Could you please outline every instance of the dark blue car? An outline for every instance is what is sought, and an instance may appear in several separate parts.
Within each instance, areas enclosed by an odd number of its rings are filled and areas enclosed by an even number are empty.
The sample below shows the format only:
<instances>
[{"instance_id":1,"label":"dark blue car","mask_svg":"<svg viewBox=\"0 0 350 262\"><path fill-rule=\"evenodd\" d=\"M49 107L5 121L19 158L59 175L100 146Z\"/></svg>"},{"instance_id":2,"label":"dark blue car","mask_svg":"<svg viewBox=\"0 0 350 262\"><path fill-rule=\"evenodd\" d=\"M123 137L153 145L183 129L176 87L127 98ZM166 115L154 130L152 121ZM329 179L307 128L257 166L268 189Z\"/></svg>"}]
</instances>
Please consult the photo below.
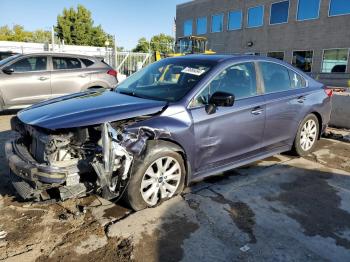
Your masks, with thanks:
<instances>
[{"instance_id":1,"label":"dark blue car","mask_svg":"<svg viewBox=\"0 0 350 262\"><path fill-rule=\"evenodd\" d=\"M192 182L272 155L291 150L299 156L304 156L312 151L330 119L332 92L321 84L290 65L277 60L262 57L248 56L191 55L182 57L165 59L150 65L128 78L111 91L92 91L70 95L40 103L20 112L12 120L12 126L20 135L5 145L14 187L22 198L41 201L52 198L64 200L96 192L109 199L117 199L124 196L135 210L157 205L163 199L171 198L182 191L185 186Z\"/></svg>"}]
</instances>

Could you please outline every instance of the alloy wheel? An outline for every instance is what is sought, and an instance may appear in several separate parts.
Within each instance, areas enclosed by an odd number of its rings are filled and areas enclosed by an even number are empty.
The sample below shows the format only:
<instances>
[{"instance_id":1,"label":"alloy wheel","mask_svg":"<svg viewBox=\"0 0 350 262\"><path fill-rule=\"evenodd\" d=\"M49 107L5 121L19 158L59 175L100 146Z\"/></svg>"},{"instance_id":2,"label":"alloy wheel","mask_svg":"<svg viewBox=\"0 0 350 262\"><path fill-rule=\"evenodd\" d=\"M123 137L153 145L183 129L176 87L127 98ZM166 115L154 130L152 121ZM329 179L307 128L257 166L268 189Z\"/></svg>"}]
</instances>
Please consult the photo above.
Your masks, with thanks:
<instances>
[{"instance_id":1,"label":"alloy wheel","mask_svg":"<svg viewBox=\"0 0 350 262\"><path fill-rule=\"evenodd\" d=\"M147 169L142 179L141 184L141 194L143 199L148 205L153 206L157 204L160 199L169 198L173 196L176 192L179 186L181 179L181 168L179 162L175 158L167 156L158 159L151 164Z\"/></svg>"},{"instance_id":2,"label":"alloy wheel","mask_svg":"<svg viewBox=\"0 0 350 262\"><path fill-rule=\"evenodd\" d=\"M310 150L314 144L317 138L317 126L316 122L312 119L310 119L306 121L302 128L300 135L300 145L303 150L306 151Z\"/></svg>"}]
</instances>

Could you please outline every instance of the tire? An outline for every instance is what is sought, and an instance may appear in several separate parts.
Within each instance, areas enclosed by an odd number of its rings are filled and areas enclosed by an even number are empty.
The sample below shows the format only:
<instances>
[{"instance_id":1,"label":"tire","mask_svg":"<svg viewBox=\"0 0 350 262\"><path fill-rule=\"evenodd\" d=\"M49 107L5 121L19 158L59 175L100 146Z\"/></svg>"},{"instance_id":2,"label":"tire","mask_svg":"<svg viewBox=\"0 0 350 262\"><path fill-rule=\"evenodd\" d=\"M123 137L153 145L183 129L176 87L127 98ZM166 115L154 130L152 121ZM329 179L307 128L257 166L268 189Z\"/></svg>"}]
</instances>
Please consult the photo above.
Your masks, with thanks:
<instances>
[{"instance_id":1,"label":"tire","mask_svg":"<svg viewBox=\"0 0 350 262\"><path fill-rule=\"evenodd\" d=\"M166 144L156 143L148 146L146 151L142 158L135 159L125 197L124 198L133 210L138 211L150 207L156 206L165 200L173 197L181 193L184 188L186 173L186 169L182 155L166 146ZM166 171L176 170L173 173L168 173L157 169L162 164ZM146 200L148 195L153 191L154 193ZM170 174L172 174L172 178L178 178L174 180L170 179ZM175 186L175 190L170 191L168 188L174 189ZM155 198L158 200L154 202Z\"/></svg>"},{"instance_id":2,"label":"tire","mask_svg":"<svg viewBox=\"0 0 350 262\"><path fill-rule=\"evenodd\" d=\"M301 123L298 129L294 142L292 152L301 157L305 156L312 152L315 149L319 135L320 130L319 129L319 122L317 117L313 114L308 114L305 118Z\"/></svg>"}]
</instances>

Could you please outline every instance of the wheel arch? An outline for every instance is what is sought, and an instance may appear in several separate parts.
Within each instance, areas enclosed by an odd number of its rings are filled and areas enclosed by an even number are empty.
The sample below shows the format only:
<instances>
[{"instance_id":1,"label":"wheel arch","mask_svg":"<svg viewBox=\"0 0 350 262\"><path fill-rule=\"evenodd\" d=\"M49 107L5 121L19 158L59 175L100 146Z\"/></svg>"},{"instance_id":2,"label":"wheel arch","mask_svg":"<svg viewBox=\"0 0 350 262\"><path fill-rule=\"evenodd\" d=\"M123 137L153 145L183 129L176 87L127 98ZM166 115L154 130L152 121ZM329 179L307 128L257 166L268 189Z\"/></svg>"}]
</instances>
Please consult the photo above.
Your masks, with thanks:
<instances>
[{"instance_id":1,"label":"wheel arch","mask_svg":"<svg viewBox=\"0 0 350 262\"><path fill-rule=\"evenodd\" d=\"M312 114L316 116L318 120L319 128L318 140L320 140L322 132L323 120L321 114L316 111L314 111L309 114Z\"/></svg>"}]
</instances>

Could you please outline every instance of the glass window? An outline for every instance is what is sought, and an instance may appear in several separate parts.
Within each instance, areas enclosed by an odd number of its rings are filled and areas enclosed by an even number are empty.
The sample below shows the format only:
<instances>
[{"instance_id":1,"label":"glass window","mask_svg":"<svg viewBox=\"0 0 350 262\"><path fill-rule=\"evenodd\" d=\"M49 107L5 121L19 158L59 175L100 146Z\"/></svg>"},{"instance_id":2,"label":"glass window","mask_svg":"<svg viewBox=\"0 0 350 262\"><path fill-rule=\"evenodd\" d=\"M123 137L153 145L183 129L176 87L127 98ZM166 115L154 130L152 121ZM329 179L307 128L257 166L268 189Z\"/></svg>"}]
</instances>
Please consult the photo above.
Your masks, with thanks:
<instances>
[{"instance_id":1,"label":"glass window","mask_svg":"<svg viewBox=\"0 0 350 262\"><path fill-rule=\"evenodd\" d=\"M242 20L243 16L242 11L232 11L229 13L228 22L228 30L234 30L241 29L242 27Z\"/></svg>"},{"instance_id":2,"label":"glass window","mask_svg":"<svg viewBox=\"0 0 350 262\"><path fill-rule=\"evenodd\" d=\"M59 57L54 57L52 58L53 64L53 69L57 70L74 69L78 69L82 67L81 64L81 63L77 58Z\"/></svg>"},{"instance_id":3,"label":"glass window","mask_svg":"<svg viewBox=\"0 0 350 262\"><path fill-rule=\"evenodd\" d=\"M11 65L15 72L21 72L40 71L47 70L47 57L40 56L38 57L30 57L22 59L18 61Z\"/></svg>"},{"instance_id":4,"label":"glass window","mask_svg":"<svg viewBox=\"0 0 350 262\"><path fill-rule=\"evenodd\" d=\"M301 76L297 73L291 70L289 70L289 74L291 82L291 88L294 89L298 88L302 88L306 87L306 80Z\"/></svg>"},{"instance_id":5,"label":"glass window","mask_svg":"<svg viewBox=\"0 0 350 262\"><path fill-rule=\"evenodd\" d=\"M285 67L281 65L275 63L265 62L261 62L260 64L264 82L265 89L265 93L271 93L283 91L290 90L291 86L289 74L289 70Z\"/></svg>"},{"instance_id":6,"label":"glass window","mask_svg":"<svg viewBox=\"0 0 350 262\"><path fill-rule=\"evenodd\" d=\"M184 36L188 36L192 35L192 28L193 20L186 20L184 23Z\"/></svg>"},{"instance_id":7,"label":"glass window","mask_svg":"<svg viewBox=\"0 0 350 262\"><path fill-rule=\"evenodd\" d=\"M268 52L267 55L269 57L281 60L283 61L284 59L284 52Z\"/></svg>"},{"instance_id":8,"label":"glass window","mask_svg":"<svg viewBox=\"0 0 350 262\"><path fill-rule=\"evenodd\" d=\"M323 73L345 73L348 61L348 49L334 49L330 50L325 50L323 55L322 70Z\"/></svg>"},{"instance_id":9,"label":"glass window","mask_svg":"<svg viewBox=\"0 0 350 262\"><path fill-rule=\"evenodd\" d=\"M293 66L294 66L300 69L305 72L311 72L313 55L313 51L294 51L293 54L293 58L292 62Z\"/></svg>"},{"instance_id":10,"label":"glass window","mask_svg":"<svg viewBox=\"0 0 350 262\"><path fill-rule=\"evenodd\" d=\"M198 84L198 82L202 80L212 67L216 65L216 62L212 61L181 59L179 58L170 60L164 59L149 65L129 77L118 85L116 89L116 92L138 97L164 101L177 101L182 98Z\"/></svg>"},{"instance_id":11,"label":"glass window","mask_svg":"<svg viewBox=\"0 0 350 262\"><path fill-rule=\"evenodd\" d=\"M222 32L223 30L223 16L224 18L223 14L216 14L218 15L213 15L212 18L212 32Z\"/></svg>"},{"instance_id":12,"label":"glass window","mask_svg":"<svg viewBox=\"0 0 350 262\"><path fill-rule=\"evenodd\" d=\"M350 1L348 0L330 0L329 16L334 16L341 15L350 14Z\"/></svg>"},{"instance_id":13,"label":"glass window","mask_svg":"<svg viewBox=\"0 0 350 262\"><path fill-rule=\"evenodd\" d=\"M202 17L197 19L197 35L206 34L207 32L207 19L206 17Z\"/></svg>"},{"instance_id":14,"label":"glass window","mask_svg":"<svg viewBox=\"0 0 350 262\"><path fill-rule=\"evenodd\" d=\"M300 20L304 20L315 19L319 17L320 5L320 0L299 0L298 5L297 20L302 21Z\"/></svg>"},{"instance_id":15,"label":"glass window","mask_svg":"<svg viewBox=\"0 0 350 262\"><path fill-rule=\"evenodd\" d=\"M94 64L94 62L88 59L80 59L84 64L86 67L89 67Z\"/></svg>"},{"instance_id":16,"label":"glass window","mask_svg":"<svg viewBox=\"0 0 350 262\"><path fill-rule=\"evenodd\" d=\"M191 106L194 107L207 104L211 95L219 91L229 93L234 95L236 100L246 98L257 95L256 80L256 74L255 67L254 63L244 63L236 65L227 68L211 81L211 83L192 101Z\"/></svg>"},{"instance_id":17,"label":"glass window","mask_svg":"<svg viewBox=\"0 0 350 262\"><path fill-rule=\"evenodd\" d=\"M263 25L264 10L264 6L260 5L262 6L258 6L254 7L248 9L248 27L259 27Z\"/></svg>"},{"instance_id":18,"label":"glass window","mask_svg":"<svg viewBox=\"0 0 350 262\"><path fill-rule=\"evenodd\" d=\"M282 1L284 2L273 3L271 6L270 19L270 24L277 24L286 23L288 22L289 6L289 1Z\"/></svg>"}]
</instances>

